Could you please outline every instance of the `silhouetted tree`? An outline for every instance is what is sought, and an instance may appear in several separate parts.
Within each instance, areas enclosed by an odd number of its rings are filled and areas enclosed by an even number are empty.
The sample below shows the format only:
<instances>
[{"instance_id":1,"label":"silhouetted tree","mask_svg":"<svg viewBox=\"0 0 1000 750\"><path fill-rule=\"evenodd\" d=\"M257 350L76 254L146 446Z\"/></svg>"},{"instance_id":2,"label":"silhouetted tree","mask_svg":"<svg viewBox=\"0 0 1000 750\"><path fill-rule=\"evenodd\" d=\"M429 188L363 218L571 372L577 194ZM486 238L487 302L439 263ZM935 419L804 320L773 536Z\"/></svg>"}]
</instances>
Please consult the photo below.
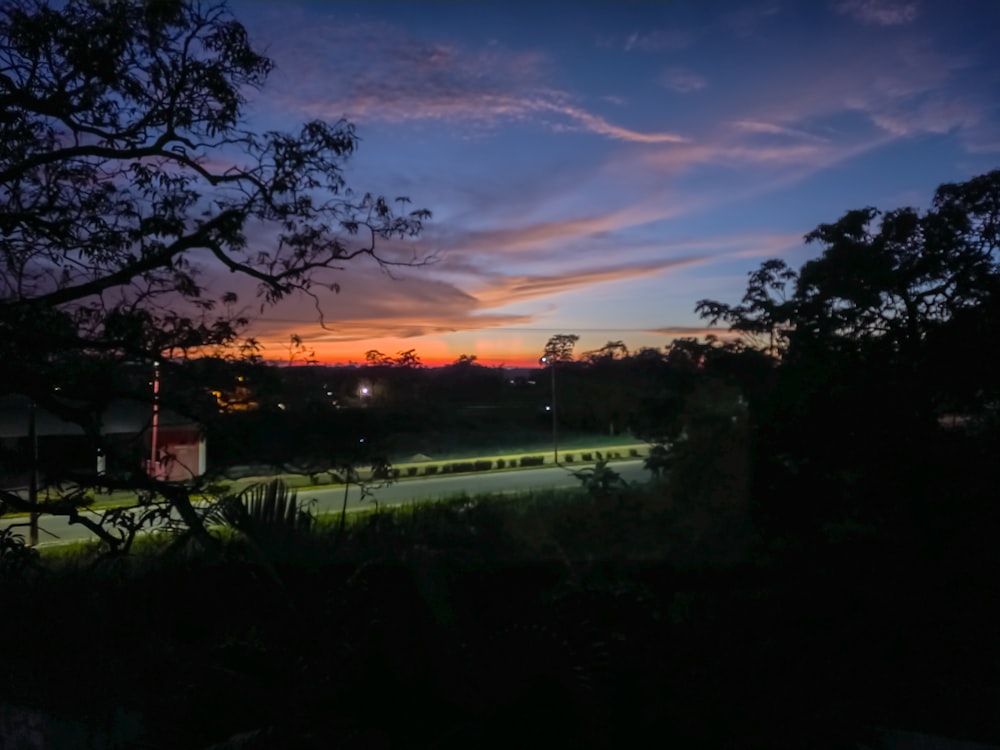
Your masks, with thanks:
<instances>
[{"instance_id":1,"label":"silhouetted tree","mask_svg":"<svg viewBox=\"0 0 1000 750\"><path fill-rule=\"evenodd\" d=\"M733 331L754 336L765 352L781 355L781 366L770 375L752 364L758 388L750 402L757 483L754 495L769 507L769 520L780 524L796 518L814 526L836 519L865 517L900 526L909 513L907 497L920 494L939 438L938 419L944 411L961 403L963 409L984 413L997 394L993 368L973 362L967 371L955 360L951 341L974 345L967 336L989 336L997 330L997 293L1000 288L1000 170L958 184L940 186L928 211L905 208L883 213L871 207L847 212L836 223L819 225L805 240L823 244L823 252L795 273L780 261L767 261L751 278L747 293L738 307L703 299L695 309L712 322L725 321Z\"/></svg>"},{"instance_id":2,"label":"silhouetted tree","mask_svg":"<svg viewBox=\"0 0 1000 750\"><path fill-rule=\"evenodd\" d=\"M419 356L414 349L398 352L396 357L393 361L394 366L404 368L419 368L423 366Z\"/></svg>"},{"instance_id":3,"label":"silhouetted tree","mask_svg":"<svg viewBox=\"0 0 1000 750\"><path fill-rule=\"evenodd\" d=\"M365 361L368 366L387 366L392 364L392 359L389 355L388 356L377 350L373 349L365 352Z\"/></svg>"},{"instance_id":4,"label":"silhouetted tree","mask_svg":"<svg viewBox=\"0 0 1000 750\"><path fill-rule=\"evenodd\" d=\"M576 343L579 339L579 336L574 334L555 334L546 343L543 355L550 361L563 362L573 361L573 349Z\"/></svg>"},{"instance_id":5,"label":"silhouetted tree","mask_svg":"<svg viewBox=\"0 0 1000 750\"><path fill-rule=\"evenodd\" d=\"M629 351L626 345L621 341L609 341L599 349L585 353L585 358L591 362L596 362L606 360L615 360L627 358L629 355Z\"/></svg>"},{"instance_id":6,"label":"silhouetted tree","mask_svg":"<svg viewBox=\"0 0 1000 750\"><path fill-rule=\"evenodd\" d=\"M289 353L288 366L293 366L296 360L302 361L307 364L316 364L315 351L306 345L301 335L293 333L289 336L288 353Z\"/></svg>"},{"instance_id":7,"label":"silhouetted tree","mask_svg":"<svg viewBox=\"0 0 1000 750\"><path fill-rule=\"evenodd\" d=\"M750 273L747 291L740 305L734 306L709 300L701 300L696 304L695 311L712 325L724 322L729 324L730 330L745 336L752 345L758 346L768 353L779 357L787 345L787 338L792 319L796 317L796 307L790 298L797 275L781 259L772 259L764 262L758 270Z\"/></svg>"},{"instance_id":8,"label":"silhouetted tree","mask_svg":"<svg viewBox=\"0 0 1000 750\"><path fill-rule=\"evenodd\" d=\"M274 63L251 45L244 27L223 6L179 1L150 3L29 0L0 6L0 261L0 389L25 395L48 410L80 424L98 441L100 410L117 395L107 373L123 360L162 360L237 345L247 319L235 292L211 295L206 279L215 271L230 271L255 282L263 306L295 293L337 292L336 271L346 263L367 258L384 265L410 263L413 259L377 252L378 240L416 235L429 214L425 210L398 213L384 197L350 191L342 168L359 143L350 123L308 122L297 133L255 132L245 125L245 92L264 85ZM124 484L156 489L156 484L136 475ZM263 244L248 235L270 229L274 238ZM72 403L57 396L57 386L74 397ZM24 509L24 501L5 496L6 501Z\"/></svg>"}]
</instances>

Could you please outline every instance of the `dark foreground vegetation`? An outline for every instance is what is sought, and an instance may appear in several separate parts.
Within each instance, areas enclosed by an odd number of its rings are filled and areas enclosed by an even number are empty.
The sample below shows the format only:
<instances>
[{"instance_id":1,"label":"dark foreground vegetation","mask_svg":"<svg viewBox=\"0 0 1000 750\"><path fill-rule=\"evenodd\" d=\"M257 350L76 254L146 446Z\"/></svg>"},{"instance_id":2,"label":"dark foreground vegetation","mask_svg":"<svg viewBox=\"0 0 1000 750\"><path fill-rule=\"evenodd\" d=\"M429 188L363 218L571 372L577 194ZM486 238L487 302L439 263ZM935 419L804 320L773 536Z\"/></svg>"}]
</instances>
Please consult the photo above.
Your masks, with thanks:
<instances>
[{"instance_id":1,"label":"dark foreground vegetation","mask_svg":"<svg viewBox=\"0 0 1000 750\"><path fill-rule=\"evenodd\" d=\"M273 520L231 535L212 553L170 548L170 537L151 541L139 556L97 560L90 554L54 557L3 572L0 638L5 645L0 700L111 733L133 747L262 747L414 748L539 746L612 748L649 742L686 747L877 747L876 727L893 727L982 740L997 739L997 614L987 601L995 591L995 507L982 493L931 503L919 519L900 517L884 528L842 526L806 543L756 532L743 502L690 497L653 485L617 491L503 498L464 498L354 517L342 531L336 521Z\"/></svg>"}]
</instances>

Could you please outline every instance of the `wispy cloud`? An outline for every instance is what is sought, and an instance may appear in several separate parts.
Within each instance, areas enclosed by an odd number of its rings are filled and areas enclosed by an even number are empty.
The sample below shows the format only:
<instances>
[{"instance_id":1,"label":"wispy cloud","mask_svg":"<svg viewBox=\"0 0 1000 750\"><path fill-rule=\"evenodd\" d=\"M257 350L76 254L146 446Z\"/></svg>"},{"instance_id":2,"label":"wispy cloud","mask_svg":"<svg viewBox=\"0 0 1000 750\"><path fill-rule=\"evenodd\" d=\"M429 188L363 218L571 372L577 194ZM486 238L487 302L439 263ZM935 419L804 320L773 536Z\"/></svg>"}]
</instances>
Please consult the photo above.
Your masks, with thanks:
<instances>
[{"instance_id":1,"label":"wispy cloud","mask_svg":"<svg viewBox=\"0 0 1000 750\"><path fill-rule=\"evenodd\" d=\"M646 32L633 32L624 39L622 47L625 51L654 52L666 50L675 51L687 48L695 41L695 35L689 31L671 29L673 30L657 30Z\"/></svg>"},{"instance_id":2,"label":"wispy cloud","mask_svg":"<svg viewBox=\"0 0 1000 750\"><path fill-rule=\"evenodd\" d=\"M730 121L730 128L749 134L798 137L805 142L835 141L861 133L860 123L850 123L860 115L881 132L896 138L921 133L938 134L956 130L961 135L981 122L992 103L970 76L977 75L973 52L944 52L927 40L903 39L892 45L869 45L846 57L837 49L819 53L799 66L790 66L780 71L751 107Z\"/></svg>"},{"instance_id":3,"label":"wispy cloud","mask_svg":"<svg viewBox=\"0 0 1000 750\"><path fill-rule=\"evenodd\" d=\"M645 163L675 172L700 164L712 164L733 167L755 165L789 166L808 164L825 164L837 149L832 146L825 147L818 143L778 144L756 144L735 142L719 139L699 144L645 156Z\"/></svg>"},{"instance_id":4,"label":"wispy cloud","mask_svg":"<svg viewBox=\"0 0 1000 750\"><path fill-rule=\"evenodd\" d=\"M599 267L549 275L512 275L491 279L474 293L476 297L486 308L499 307L553 295L595 285L644 277L697 264L705 263L706 259L700 255L652 262Z\"/></svg>"},{"instance_id":5,"label":"wispy cloud","mask_svg":"<svg viewBox=\"0 0 1000 750\"><path fill-rule=\"evenodd\" d=\"M494 313L476 297L447 282L411 272L406 276L390 280L376 272L355 272L341 276L341 293L325 294L317 302L307 297L288 298L252 324L254 336L272 341L285 339L290 332L316 331L319 323L317 303L323 314L324 326L320 335L327 341L359 341L371 338L388 337L406 338L465 330L476 330L530 324L534 319L532 315Z\"/></svg>"},{"instance_id":6,"label":"wispy cloud","mask_svg":"<svg viewBox=\"0 0 1000 750\"><path fill-rule=\"evenodd\" d=\"M498 275L481 281L472 293L440 280L413 274L391 281L372 273L354 273L344 276L341 293L324 295L318 302L325 319L324 329L317 331L318 315L315 301L305 297L290 298L253 323L253 334L260 339L273 343L286 341L290 333L315 332L310 337L311 341L348 342L384 337L407 338L461 331L471 331L532 325L551 305L532 313L505 313L492 311L509 305L547 299L556 294L582 289L596 285L648 276L709 261L703 257L693 256L649 263L609 265L565 273Z\"/></svg>"},{"instance_id":7,"label":"wispy cloud","mask_svg":"<svg viewBox=\"0 0 1000 750\"><path fill-rule=\"evenodd\" d=\"M566 102L567 97L557 92L542 92L525 97L499 92L472 91L459 95L448 89L430 90L403 92L393 98L387 98L385 92L371 93L359 90L345 100L303 103L301 108L312 116L330 117L333 112L346 111L356 120L377 119L396 122L420 120L435 120L477 123L492 127L502 122L544 117L554 129L562 131L585 131L617 140L640 143L681 143L687 140L684 136L671 132L644 132L613 124L602 117ZM552 120L552 114L564 119Z\"/></svg>"},{"instance_id":8,"label":"wispy cloud","mask_svg":"<svg viewBox=\"0 0 1000 750\"><path fill-rule=\"evenodd\" d=\"M293 48L282 51L282 58L291 57L291 66L301 74L282 88L284 107L297 109L310 116L336 119L345 116L357 122L376 120L400 123L414 121L441 121L490 128L514 121L534 120L547 127L593 133L610 139L641 143L684 142L684 136L668 131L647 132L618 125L576 103L573 96L546 84L547 57L534 51L513 51L496 44L479 49L465 49L454 45L425 42L409 36L402 30L385 24L361 24L336 24L315 29L308 43L310 50L295 49L300 39L284 41ZM321 53L320 47L336 47L346 52L336 57L336 69L325 69L322 62L331 58Z\"/></svg>"},{"instance_id":9,"label":"wispy cloud","mask_svg":"<svg viewBox=\"0 0 1000 750\"><path fill-rule=\"evenodd\" d=\"M740 258L774 257L802 244L800 233L769 235L732 235L662 242L651 248L635 248L635 252L654 252L655 260L625 260L568 268L562 262L558 271L531 272L532 263L519 262L520 273L505 273L494 270L483 271L472 264L463 268L449 268L465 280L455 283L441 279L436 266L417 269L404 269L390 279L373 267L354 266L336 276L342 290L338 294L324 293L316 300L305 296L288 298L253 323L252 334L267 344L268 351L281 349L291 333L308 334L311 343L354 342L385 338L399 339L536 325L558 305L552 298L563 293L577 293L603 285L627 281ZM511 305L537 305L535 310L506 312ZM678 335L693 335L693 331L670 329ZM320 310L326 325L321 330L318 325ZM253 297L246 289L245 299ZM617 257L627 258L627 251Z\"/></svg>"},{"instance_id":10,"label":"wispy cloud","mask_svg":"<svg viewBox=\"0 0 1000 750\"><path fill-rule=\"evenodd\" d=\"M894 26L909 24L916 20L918 16L918 3L912 0L842 0L833 6L838 13L848 15L862 23L871 25Z\"/></svg>"},{"instance_id":11,"label":"wispy cloud","mask_svg":"<svg viewBox=\"0 0 1000 750\"><path fill-rule=\"evenodd\" d=\"M645 202L616 209L594 212L591 216L522 224L497 229L473 231L453 239L451 247L465 251L499 251L506 254L535 250L553 245L557 246L582 237L597 235L665 219L680 214L690 206L654 198Z\"/></svg>"},{"instance_id":12,"label":"wispy cloud","mask_svg":"<svg viewBox=\"0 0 1000 750\"><path fill-rule=\"evenodd\" d=\"M827 142L828 139L803 130L769 122L749 120L739 120L729 123L734 129L747 133L782 136L816 142Z\"/></svg>"},{"instance_id":13,"label":"wispy cloud","mask_svg":"<svg viewBox=\"0 0 1000 750\"><path fill-rule=\"evenodd\" d=\"M703 76L692 71L680 68L672 68L665 71L661 77L661 81L665 87L679 93L688 93L705 89L708 84L707 79Z\"/></svg>"},{"instance_id":14,"label":"wispy cloud","mask_svg":"<svg viewBox=\"0 0 1000 750\"><path fill-rule=\"evenodd\" d=\"M587 112L579 108L553 102L537 101L533 107L540 111L549 111L564 115L584 130L618 140L640 143L682 143L689 140L679 134L668 132L642 132L615 125L601 117Z\"/></svg>"},{"instance_id":15,"label":"wispy cloud","mask_svg":"<svg viewBox=\"0 0 1000 750\"><path fill-rule=\"evenodd\" d=\"M873 122L882 129L897 136L906 136L918 133L943 134L956 130L965 130L974 131L981 121L981 108L971 102L943 95L930 96L911 106L895 105L872 113Z\"/></svg>"}]
</instances>

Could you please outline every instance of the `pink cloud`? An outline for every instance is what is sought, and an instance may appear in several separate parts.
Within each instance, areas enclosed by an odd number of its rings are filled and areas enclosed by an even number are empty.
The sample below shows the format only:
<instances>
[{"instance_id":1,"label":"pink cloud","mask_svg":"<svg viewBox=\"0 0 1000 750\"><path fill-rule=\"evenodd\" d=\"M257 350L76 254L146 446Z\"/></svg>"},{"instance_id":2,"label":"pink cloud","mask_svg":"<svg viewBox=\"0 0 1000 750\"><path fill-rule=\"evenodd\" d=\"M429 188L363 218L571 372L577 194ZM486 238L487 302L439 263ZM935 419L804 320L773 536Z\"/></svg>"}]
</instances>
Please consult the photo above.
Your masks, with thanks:
<instances>
[{"instance_id":1,"label":"pink cloud","mask_svg":"<svg viewBox=\"0 0 1000 750\"><path fill-rule=\"evenodd\" d=\"M827 139L800 129L785 126L770 122L750 120L738 120L730 123L733 128L746 133L781 136L817 142L827 142Z\"/></svg>"},{"instance_id":2,"label":"pink cloud","mask_svg":"<svg viewBox=\"0 0 1000 750\"><path fill-rule=\"evenodd\" d=\"M716 164L734 167L740 165L782 165L825 164L836 149L817 144L763 145L720 140L663 151L643 157L643 162L649 165L675 172L687 169L698 164Z\"/></svg>"},{"instance_id":3,"label":"pink cloud","mask_svg":"<svg viewBox=\"0 0 1000 750\"><path fill-rule=\"evenodd\" d=\"M655 275L660 273L706 262L705 257L692 256L652 262L601 267L548 275L522 275L504 276L491 279L477 289L475 295L485 308L498 307L574 290L594 285Z\"/></svg>"},{"instance_id":4,"label":"pink cloud","mask_svg":"<svg viewBox=\"0 0 1000 750\"><path fill-rule=\"evenodd\" d=\"M944 134L956 129L965 130L973 130L981 121L981 108L961 99L942 96L931 96L910 109L900 107L873 113L873 120L880 128L895 135L904 136L919 133Z\"/></svg>"},{"instance_id":5,"label":"pink cloud","mask_svg":"<svg viewBox=\"0 0 1000 750\"><path fill-rule=\"evenodd\" d=\"M535 108L540 111L547 110L564 115L574 122L584 130L597 134L607 136L614 139L639 143L683 143L689 139L674 133L666 132L642 132L629 129L609 123L603 118L585 111L579 108L551 102L540 101L535 103Z\"/></svg>"},{"instance_id":6,"label":"pink cloud","mask_svg":"<svg viewBox=\"0 0 1000 750\"><path fill-rule=\"evenodd\" d=\"M594 285L639 278L706 262L708 258L692 257L638 264L599 267L558 274L497 276L481 281L472 294L446 282L413 274L391 281L371 272L347 274L342 278L342 291L338 294L324 294L317 302L306 297L290 298L252 322L250 334L262 341L269 350L279 350L286 345L289 334L296 333L311 343L363 341L380 338L408 338L456 332L527 326L538 321L535 313L495 313L490 310L549 297L555 294L583 289ZM324 324L320 328L316 304L323 310Z\"/></svg>"},{"instance_id":7,"label":"pink cloud","mask_svg":"<svg viewBox=\"0 0 1000 750\"><path fill-rule=\"evenodd\" d=\"M286 299L254 320L251 326L252 335L271 341L283 341L293 332L328 341L360 341L371 338L386 337L406 338L448 332L530 324L534 318L530 315L489 313L487 306L474 296L447 282L413 271L390 278L370 268L340 274L340 294L322 292L316 300L303 296ZM322 311L323 325L321 329L319 310Z\"/></svg>"},{"instance_id":8,"label":"pink cloud","mask_svg":"<svg viewBox=\"0 0 1000 750\"><path fill-rule=\"evenodd\" d=\"M905 39L894 45L867 45L845 59L840 51L821 52L801 65L785 68L748 108L729 120L732 129L747 136L784 136L821 144L849 138L867 138L857 124L853 134L846 133L843 118L832 128L823 124L846 114L860 115L883 134L894 138L920 133L944 133L954 129L963 135L986 117L985 112L992 105L988 98L974 89L957 87L960 78L975 63L970 53L944 54L927 42Z\"/></svg>"},{"instance_id":9,"label":"pink cloud","mask_svg":"<svg viewBox=\"0 0 1000 750\"><path fill-rule=\"evenodd\" d=\"M640 203L582 218L554 220L491 230L474 231L455 239L452 248L467 251L488 251L493 250L508 253L539 249L560 242L662 220L682 213L691 204L671 203L658 194Z\"/></svg>"}]
</instances>

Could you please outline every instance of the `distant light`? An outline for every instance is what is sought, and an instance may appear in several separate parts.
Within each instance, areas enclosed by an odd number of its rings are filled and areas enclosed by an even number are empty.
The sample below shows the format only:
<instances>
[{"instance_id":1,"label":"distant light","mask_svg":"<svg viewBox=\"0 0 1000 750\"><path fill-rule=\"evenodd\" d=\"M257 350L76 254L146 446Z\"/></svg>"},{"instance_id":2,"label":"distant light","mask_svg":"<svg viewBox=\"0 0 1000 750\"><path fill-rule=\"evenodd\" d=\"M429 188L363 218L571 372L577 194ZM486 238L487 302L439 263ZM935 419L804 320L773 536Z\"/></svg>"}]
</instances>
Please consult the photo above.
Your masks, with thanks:
<instances>
[{"instance_id":1,"label":"distant light","mask_svg":"<svg viewBox=\"0 0 1000 750\"><path fill-rule=\"evenodd\" d=\"M369 393L369 388L366 386L362 386L361 390L361 394L364 395L368 395Z\"/></svg>"},{"instance_id":2,"label":"distant light","mask_svg":"<svg viewBox=\"0 0 1000 750\"><path fill-rule=\"evenodd\" d=\"M286 409L286 405L283 403L278 403L277 405L280 410L284 410Z\"/></svg>"},{"instance_id":3,"label":"distant light","mask_svg":"<svg viewBox=\"0 0 1000 750\"><path fill-rule=\"evenodd\" d=\"M365 438L361 438L360 440L359 438L359 443L363 443L365 442Z\"/></svg>"},{"instance_id":4,"label":"distant light","mask_svg":"<svg viewBox=\"0 0 1000 750\"><path fill-rule=\"evenodd\" d=\"M326 394L328 397L332 397L332 392L328 391L327 390Z\"/></svg>"},{"instance_id":5,"label":"distant light","mask_svg":"<svg viewBox=\"0 0 1000 750\"><path fill-rule=\"evenodd\" d=\"M546 405L545 407L545 411L551 411L551 407L550 405Z\"/></svg>"}]
</instances>

